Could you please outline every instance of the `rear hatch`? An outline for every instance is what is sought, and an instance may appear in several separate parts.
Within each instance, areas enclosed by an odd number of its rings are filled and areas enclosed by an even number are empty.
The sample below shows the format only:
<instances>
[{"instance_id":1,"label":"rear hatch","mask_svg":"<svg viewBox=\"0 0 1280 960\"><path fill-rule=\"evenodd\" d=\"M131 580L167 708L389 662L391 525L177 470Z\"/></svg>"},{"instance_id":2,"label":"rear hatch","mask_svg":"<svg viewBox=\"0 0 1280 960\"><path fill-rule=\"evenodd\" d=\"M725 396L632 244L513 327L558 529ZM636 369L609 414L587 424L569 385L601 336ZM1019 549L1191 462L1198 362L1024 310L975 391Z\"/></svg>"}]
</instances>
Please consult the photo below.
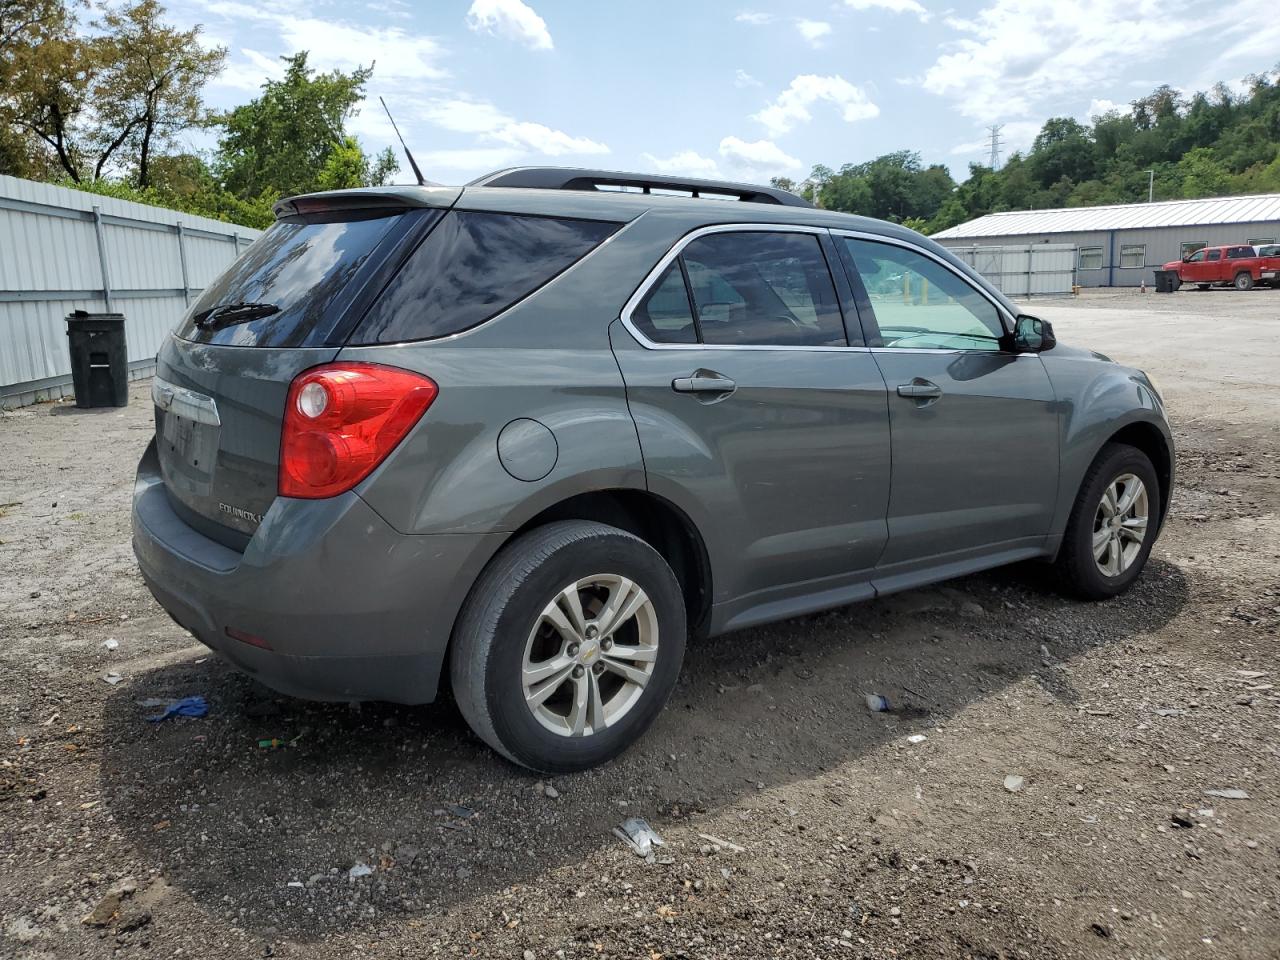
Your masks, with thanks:
<instances>
[{"instance_id":1,"label":"rear hatch","mask_svg":"<svg viewBox=\"0 0 1280 960\"><path fill-rule=\"evenodd\" d=\"M282 421L290 382L303 370L334 359L351 330L408 251L427 234L459 194L453 188L323 194L278 204L278 221L201 294L160 350L153 394L156 410L156 442L163 479L175 509L190 525L227 546L242 550L276 497Z\"/></svg>"}]
</instances>

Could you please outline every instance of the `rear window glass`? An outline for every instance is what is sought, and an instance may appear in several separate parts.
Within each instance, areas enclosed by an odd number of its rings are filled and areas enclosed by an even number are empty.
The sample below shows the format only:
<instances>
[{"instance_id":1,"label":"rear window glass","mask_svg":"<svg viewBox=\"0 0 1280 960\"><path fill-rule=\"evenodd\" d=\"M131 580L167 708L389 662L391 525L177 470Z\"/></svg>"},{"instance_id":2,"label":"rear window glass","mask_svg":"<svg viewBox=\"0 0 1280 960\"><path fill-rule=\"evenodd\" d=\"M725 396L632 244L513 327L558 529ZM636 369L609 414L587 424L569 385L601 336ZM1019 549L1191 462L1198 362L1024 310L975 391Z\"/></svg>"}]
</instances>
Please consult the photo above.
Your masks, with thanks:
<instances>
[{"instance_id":1,"label":"rear window glass","mask_svg":"<svg viewBox=\"0 0 1280 960\"><path fill-rule=\"evenodd\" d=\"M214 344L273 347L317 345L323 343L340 315L345 302L355 291L352 280L401 217L394 215L321 223L281 221L271 226L230 268L205 289L179 325L177 334L185 339ZM251 308L227 311L228 306L237 304L256 305Z\"/></svg>"},{"instance_id":2,"label":"rear window glass","mask_svg":"<svg viewBox=\"0 0 1280 960\"><path fill-rule=\"evenodd\" d=\"M456 211L449 213L413 253L379 297L352 337L352 343L385 343L441 337L458 333L484 322L540 288L591 251L619 227L615 223L534 216Z\"/></svg>"}]
</instances>

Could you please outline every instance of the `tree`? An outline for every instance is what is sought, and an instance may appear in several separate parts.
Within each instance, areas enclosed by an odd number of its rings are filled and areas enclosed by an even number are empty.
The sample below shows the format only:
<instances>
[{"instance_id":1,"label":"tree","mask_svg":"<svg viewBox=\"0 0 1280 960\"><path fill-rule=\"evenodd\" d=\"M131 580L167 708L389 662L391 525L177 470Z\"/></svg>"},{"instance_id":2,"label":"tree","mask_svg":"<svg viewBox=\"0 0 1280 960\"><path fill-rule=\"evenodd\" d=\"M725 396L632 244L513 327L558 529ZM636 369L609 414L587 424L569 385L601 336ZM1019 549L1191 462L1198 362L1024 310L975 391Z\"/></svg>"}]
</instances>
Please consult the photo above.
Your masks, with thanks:
<instances>
[{"instance_id":1,"label":"tree","mask_svg":"<svg viewBox=\"0 0 1280 960\"><path fill-rule=\"evenodd\" d=\"M1035 139L1030 157L1031 173L1042 187L1048 187L1066 178L1075 182L1090 179L1094 173L1094 146L1087 128L1072 118L1051 118L1044 125Z\"/></svg>"},{"instance_id":2,"label":"tree","mask_svg":"<svg viewBox=\"0 0 1280 960\"><path fill-rule=\"evenodd\" d=\"M372 160L364 153L355 137L348 135L330 153L318 175L317 188L323 190L347 189L355 187L384 185L399 166L392 148L386 148Z\"/></svg>"},{"instance_id":3,"label":"tree","mask_svg":"<svg viewBox=\"0 0 1280 960\"><path fill-rule=\"evenodd\" d=\"M113 167L136 168L139 186L147 187L149 159L155 146L168 146L177 132L199 124L205 117L201 96L203 85L220 71L225 60L225 48L204 49L199 41L200 27L183 32L161 23L165 10L156 0L141 0L121 8L109 8L93 26L97 32L82 37L73 9L57 4L57 9L34 9L41 0L0 0L14 7L20 2L33 5L30 11L9 17L20 27L3 29L4 110L5 119L50 149L64 172L74 182L99 179ZM117 163L122 151L134 157L133 163Z\"/></svg>"},{"instance_id":4,"label":"tree","mask_svg":"<svg viewBox=\"0 0 1280 960\"><path fill-rule=\"evenodd\" d=\"M221 117L225 130L219 142L216 167L227 189L246 200L270 191L279 196L324 189L326 184L371 185L384 179L398 167L390 150L370 162L344 128L354 114L373 68L358 68L348 75L337 70L318 74L308 66L306 51L283 58L286 67L283 79L266 81L260 96Z\"/></svg>"},{"instance_id":5,"label":"tree","mask_svg":"<svg viewBox=\"0 0 1280 960\"><path fill-rule=\"evenodd\" d=\"M92 87L100 125L94 133L98 156L94 174L97 179L116 151L127 144L136 158L136 181L144 189L150 184L150 162L155 150L171 146L179 132L204 125L209 118L201 96L204 85L223 70L227 49L220 47L206 49L200 42L201 26L183 32L161 22L165 10L157 0L141 0L121 8L108 8L96 26L104 32L98 56L102 68Z\"/></svg>"}]
</instances>

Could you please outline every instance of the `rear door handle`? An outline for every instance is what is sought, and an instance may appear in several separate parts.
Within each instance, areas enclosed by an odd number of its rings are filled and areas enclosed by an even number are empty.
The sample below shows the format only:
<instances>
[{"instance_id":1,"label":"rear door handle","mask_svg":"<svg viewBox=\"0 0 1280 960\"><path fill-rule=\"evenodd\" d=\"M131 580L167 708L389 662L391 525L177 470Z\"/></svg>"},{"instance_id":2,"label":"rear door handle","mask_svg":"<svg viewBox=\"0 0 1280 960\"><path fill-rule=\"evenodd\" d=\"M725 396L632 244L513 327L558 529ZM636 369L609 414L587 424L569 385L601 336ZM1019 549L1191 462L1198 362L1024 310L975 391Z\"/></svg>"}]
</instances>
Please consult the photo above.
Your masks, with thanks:
<instances>
[{"instance_id":1,"label":"rear door handle","mask_svg":"<svg viewBox=\"0 0 1280 960\"><path fill-rule=\"evenodd\" d=\"M899 396L920 400L929 400L941 398L943 391L936 383L916 377L911 383L897 385L897 392Z\"/></svg>"},{"instance_id":2,"label":"rear door handle","mask_svg":"<svg viewBox=\"0 0 1280 960\"><path fill-rule=\"evenodd\" d=\"M736 388L736 383L732 379L707 371L697 371L692 376L673 379L672 388L675 392L685 393L724 394L733 392Z\"/></svg>"}]
</instances>

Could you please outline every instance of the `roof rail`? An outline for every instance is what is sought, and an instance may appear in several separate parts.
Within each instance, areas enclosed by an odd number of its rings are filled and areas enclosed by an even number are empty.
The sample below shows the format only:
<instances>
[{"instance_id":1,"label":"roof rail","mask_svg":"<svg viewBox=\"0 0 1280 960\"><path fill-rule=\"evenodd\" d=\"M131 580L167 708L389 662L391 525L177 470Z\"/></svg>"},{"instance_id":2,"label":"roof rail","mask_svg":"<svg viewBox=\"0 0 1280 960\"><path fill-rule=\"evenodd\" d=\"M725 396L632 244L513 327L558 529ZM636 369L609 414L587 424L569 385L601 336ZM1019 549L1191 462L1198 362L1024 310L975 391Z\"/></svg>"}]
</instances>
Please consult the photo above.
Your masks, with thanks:
<instances>
[{"instance_id":1,"label":"roof rail","mask_svg":"<svg viewBox=\"0 0 1280 960\"><path fill-rule=\"evenodd\" d=\"M780 189L733 182L625 172L555 167L520 167L499 170L471 181L468 186L596 191L603 187L635 187L648 194L655 190L688 191L695 199L705 194L715 197L736 197L738 201L804 207L813 207L811 203L796 195Z\"/></svg>"}]
</instances>

